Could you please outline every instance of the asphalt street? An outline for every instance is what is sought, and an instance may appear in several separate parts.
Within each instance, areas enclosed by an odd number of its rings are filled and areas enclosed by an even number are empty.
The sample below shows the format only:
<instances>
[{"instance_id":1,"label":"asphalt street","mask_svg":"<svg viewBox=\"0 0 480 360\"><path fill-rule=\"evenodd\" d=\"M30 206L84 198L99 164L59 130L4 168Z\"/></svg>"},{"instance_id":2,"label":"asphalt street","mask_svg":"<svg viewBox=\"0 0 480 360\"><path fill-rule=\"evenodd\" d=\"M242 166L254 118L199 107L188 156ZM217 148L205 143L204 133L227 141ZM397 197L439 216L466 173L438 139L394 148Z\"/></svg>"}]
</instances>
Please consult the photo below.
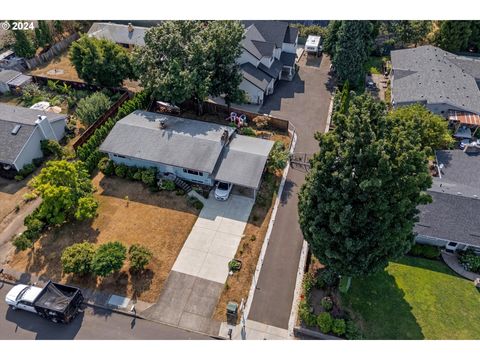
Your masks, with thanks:
<instances>
[{"instance_id":1,"label":"asphalt street","mask_svg":"<svg viewBox=\"0 0 480 360\"><path fill-rule=\"evenodd\" d=\"M135 318L105 310L88 307L68 325L53 323L34 314L20 310L12 311L5 303L5 296L13 286L0 281L0 340L32 340L36 339L55 340L69 340L73 339L94 340L113 340L117 339L132 340L206 340L213 339L208 336L145 320Z\"/></svg>"}]
</instances>

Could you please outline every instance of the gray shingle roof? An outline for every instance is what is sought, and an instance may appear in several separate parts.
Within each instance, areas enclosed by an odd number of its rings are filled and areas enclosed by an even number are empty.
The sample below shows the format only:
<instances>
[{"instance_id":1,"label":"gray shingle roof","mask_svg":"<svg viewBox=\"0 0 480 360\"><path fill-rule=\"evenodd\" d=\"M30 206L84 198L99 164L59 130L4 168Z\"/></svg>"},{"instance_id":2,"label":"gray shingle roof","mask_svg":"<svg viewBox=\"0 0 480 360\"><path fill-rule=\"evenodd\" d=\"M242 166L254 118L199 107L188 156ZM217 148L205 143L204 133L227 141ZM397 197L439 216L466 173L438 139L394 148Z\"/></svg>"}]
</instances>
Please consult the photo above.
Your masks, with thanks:
<instances>
[{"instance_id":1,"label":"gray shingle roof","mask_svg":"<svg viewBox=\"0 0 480 360\"><path fill-rule=\"evenodd\" d=\"M116 123L114 127L100 147L101 151L107 152L184 168L212 173L214 169L223 147L221 141L222 134L226 129L230 134L234 132L233 128L210 123L143 111L135 111ZM164 120L166 124L165 130L159 127L159 120Z\"/></svg>"},{"instance_id":2,"label":"gray shingle roof","mask_svg":"<svg viewBox=\"0 0 480 360\"><path fill-rule=\"evenodd\" d=\"M282 21L262 20L247 20L242 22L246 28L252 25L257 29L265 40L265 41L274 43L279 48L281 48L286 35L287 30L288 26L289 26L287 22Z\"/></svg>"},{"instance_id":3,"label":"gray shingle roof","mask_svg":"<svg viewBox=\"0 0 480 360\"><path fill-rule=\"evenodd\" d=\"M4 71L0 71L0 82L5 83L9 82L10 81L21 74L20 72L13 70L2 70Z\"/></svg>"},{"instance_id":4,"label":"gray shingle roof","mask_svg":"<svg viewBox=\"0 0 480 360\"><path fill-rule=\"evenodd\" d=\"M15 106L0 103L0 162L5 163L12 164L33 132L36 126L34 122L38 119L38 115L46 116L49 121L52 122L65 119L66 116L52 113ZM22 125L16 135L11 134L16 125Z\"/></svg>"},{"instance_id":5,"label":"gray shingle roof","mask_svg":"<svg viewBox=\"0 0 480 360\"><path fill-rule=\"evenodd\" d=\"M133 26L133 32L128 32L128 25L119 24L111 23L107 23L95 22L91 27L88 32L89 35L97 38L110 40L116 43L143 46L145 45L144 38L146 32L148 28L136 26Z\"/></svg>"},{"instance_id":6,"label":"gray shingle roof","mask_svg":"<svg viewBox=\"0 0 480 360\"><path fill-rule=\"evenodd\" d=\"M9 85L16 87L21 86L32 81L32 77L28 75L20 74L8 82L8 86Z\"/></svg>"},{"instance_id":7,"label":"gray shingle roof","mask_svg":"<svg viewBox=\"0 0 480 360\"><path fill-rule=\"evenodd\" d=\"M428 192L432 197L433 203L417 207L420 209L419 221L415 226L415 232L420 235L480 246L480 182L477 177L480 172L480 153L465 153L460 150L443 150L436 152L437 162L444 165L440 177L435 177L431 188Z\"/></svg>"},{"instance_id":8,"label":"gray shingle roof","mask_svg":"<svg viewBox=\"0 0 480 360\"><path fill-rule=\"evenodd\" d=\"M232 183L243 186L256 189L259 187L267 159L274 143L273 141L261 139L235 134L232 139L227 148L224 149L221 159L218 164L213 175L216 180Z\"/></svg>"},{"instance_id":9,"label":"gray shingle roof","mask_svg":"<svg viewBox=\"0 0 480 360\"><path fill-rule=\"evenodd\" d=\"M392 87L393 100L397 104L415 102L422 102L430 104L448 104L453 107L480 114L480 91L474 78L480 74L480 61L463 57L459 57L433 46L428 45L410 49L396 50L391 52L392 65L394 72Z\"/></svg>"},{"instance_id":10,"label":"gray shingle roof","mask_svg":"<svg viewBox=\"0 0 480 360\"><path fill-rule=\"evenodd\" d=\"M420 235L468 244L480 246L480 200L476 199L463 197L431 191L429 191L433 201L431 204L419 206L420 211L419 221L414 228L414 232Z\"/></svg>"},{"instance_id":11,"label":"gray shingle roof","mask_svg":"<svg viewBox=\"0 0 480 360\"><path fill-rule=\"evenodd\" d=\"M262 57L269 57L273 56L274 49L275 45L274 44L270 42L266 42L262 41L252 40L252 43L258 51L258 52L261 56Z\"/></svg>"},{"instance_id":12,"label":"gray shingle roof","mask_svg":"<svg viewBox=\"0 0 480 360\"><path fill-rule=\"evenodd\" d=\"M262 63L259 64L258 69L259 69L266 73L273 78L278 79L279 75L282 70L283 65L279 60L275 59L271 66L269 68Z\"/></svg>"},{"instance_id":13,"label":"gray shingle roof","mask_svg":"<svg viewBox=\"0 0 480 360\"><path fill-rule=\"evenodd\" d=\"M296 40L298 35L298 29L290 26L287 27L287 28L283 42L292 44L295 43Z\"/></svg>"},{"instance_id":14,"label":"gray shingle roof","mask_svg":"<svg viewBox=\"0 0 480 360\"><path fill-rule=\"evenodd\" d=\"M268 85L272 79L272 77L249 63L243 63L240 67L243 77L248 81L260 89L264 91L267 89Z\"/></svg>"},{"instance_id":15,"label":"gray shingle roof","mask_svg":"<svg viewBox=\"0 0 480 360\"><path fill-rule=\"evenodd\" d=\"M282 53L280 57L280 61L281 61L283 65L291 67L293 67L295 63L296 59L296 54L283 52Z\"/></svg>"}]
</instances>

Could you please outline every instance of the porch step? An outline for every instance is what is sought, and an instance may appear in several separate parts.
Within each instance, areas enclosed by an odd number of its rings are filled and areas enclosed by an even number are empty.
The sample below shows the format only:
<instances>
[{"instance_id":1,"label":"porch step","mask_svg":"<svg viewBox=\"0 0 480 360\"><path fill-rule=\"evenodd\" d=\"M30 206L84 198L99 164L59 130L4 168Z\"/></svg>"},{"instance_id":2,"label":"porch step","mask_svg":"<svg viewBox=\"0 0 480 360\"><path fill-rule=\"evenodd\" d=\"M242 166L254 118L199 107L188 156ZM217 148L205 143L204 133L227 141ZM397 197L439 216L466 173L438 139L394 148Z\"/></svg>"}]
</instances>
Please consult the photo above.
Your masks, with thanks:
<instances>
[{"instance_id":1,"label":"porch step","mask_svg":"<svg viewBox=\"0 0 480 360\"><path fill-rule=\"evenodd\" d=\"M183 190L188 194L191 190L192 192L192 188L189 184L182 180L178 177L177 176L174 180L174 182L177 186Z\"/></svg>"}]
</instances>

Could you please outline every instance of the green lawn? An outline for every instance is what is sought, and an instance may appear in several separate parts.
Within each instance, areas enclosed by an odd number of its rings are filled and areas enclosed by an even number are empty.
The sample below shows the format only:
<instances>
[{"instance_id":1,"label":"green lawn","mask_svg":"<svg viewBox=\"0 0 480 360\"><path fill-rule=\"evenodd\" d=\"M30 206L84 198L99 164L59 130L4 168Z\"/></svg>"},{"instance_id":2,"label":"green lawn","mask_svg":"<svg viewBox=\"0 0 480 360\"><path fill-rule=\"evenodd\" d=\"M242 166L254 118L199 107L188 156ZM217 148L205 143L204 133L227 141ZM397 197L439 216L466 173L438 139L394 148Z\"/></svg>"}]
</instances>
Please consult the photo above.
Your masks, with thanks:
<instances>
[{"instance_id":1,"label":"green lawn","mask_svg":"<svg viewBox=\"0 0 480 360\"><path fill-rule=\"evenodd\" d=\"M369 57L366 64L365 65L365 71L370 73L373 74L383 74L383 63L387 61L389 59L386 57L376 57L370 56L372 57Z\"/></svg>"},{"instance_id":2,"label":"green lawn","mask_svg":"<svg viewBox=\"0 0 480 360\"><path fill-rule=\"evenodd\" d=\"M385 271L368 277L352 279L352 284L349 293L342 295L342 305L351 310L353 314L363 329L364 334L367 339L480 339L480 292L473 286L472 282L456 276L443 262L410 257L406 257L398 262L391 262Z\"/></svg>"}]
</instances>

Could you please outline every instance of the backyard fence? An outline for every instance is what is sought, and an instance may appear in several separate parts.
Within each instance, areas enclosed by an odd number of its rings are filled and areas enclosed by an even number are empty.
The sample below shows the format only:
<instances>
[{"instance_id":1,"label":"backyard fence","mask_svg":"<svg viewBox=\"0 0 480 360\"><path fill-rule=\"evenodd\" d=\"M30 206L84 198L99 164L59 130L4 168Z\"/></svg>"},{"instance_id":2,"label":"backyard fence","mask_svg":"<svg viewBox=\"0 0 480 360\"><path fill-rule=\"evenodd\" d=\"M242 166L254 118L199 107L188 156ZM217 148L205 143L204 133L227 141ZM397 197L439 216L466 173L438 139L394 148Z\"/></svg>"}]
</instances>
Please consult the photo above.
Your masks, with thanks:
<instances>
[{"instance_id":1,"label":"backyard fence","mask_svg":"<svg viewBox=\"0 0 480 360\"><path fill-rule=\"evenodd\" d=\"M56 56L60 54L68 48L71 43L79 38L79 33L75 33L57 43L44 53L41 54L31 59L25 59L25 62L28 68L28 69L32 69L52 60Z\"/></svg>"},{"instance_id":2,"label":"backyard fence","mask_svg":"<svg viewBox=\"0 0 480 360\"><path fill-rule=\"evenodd\" d=\"M67 85L76 90L87 90L95 92L96 91L102 91L105 87L94 85L79 81L65 80L61 79L51 78L47 76L31 75L34 82L40 85L47 85L48 81L52 81L58 84L63 84ZM107 89L114 93L124 93L126 89L110 87Z\"/></svg>"},{"instance_id":3,"label":"backyard fence","mask_svg":"<svg viewBox=\"0 0 480 360\"><path fill-rule=\"evenodd\" d=\"M203 109L204 113L209 114L213 114L221 116L225 119L229 116L231 112L235 112L238 114L245 114L249 121L258 116L266 116L269 118L268 122L269 126L277 130L291 134L293 137L294 128L287 119L286 120L270 116L270 115L251 112L233 107L230 107L230 109L225 105L214 103L206 100L203 104ZM181 106L182 110L183 109L194 111L196 110L196 104L192 101L185 101Z\"/></svg>"},{"instance_id":4,"label":"backyard fence","mask_svg":"<svg viewBox=\"0 0 480 360\"><path fill-rule=\"evenodd\" d=\"M75 150L80 146L84 144L93 134L95 130L105 123L109 119L116 114L119 108L125 101L129 99L129 93L125 92L106 112L91 125L87 128L83 134L73 143L73 147Z\"/></svg>"}]
</instances>

